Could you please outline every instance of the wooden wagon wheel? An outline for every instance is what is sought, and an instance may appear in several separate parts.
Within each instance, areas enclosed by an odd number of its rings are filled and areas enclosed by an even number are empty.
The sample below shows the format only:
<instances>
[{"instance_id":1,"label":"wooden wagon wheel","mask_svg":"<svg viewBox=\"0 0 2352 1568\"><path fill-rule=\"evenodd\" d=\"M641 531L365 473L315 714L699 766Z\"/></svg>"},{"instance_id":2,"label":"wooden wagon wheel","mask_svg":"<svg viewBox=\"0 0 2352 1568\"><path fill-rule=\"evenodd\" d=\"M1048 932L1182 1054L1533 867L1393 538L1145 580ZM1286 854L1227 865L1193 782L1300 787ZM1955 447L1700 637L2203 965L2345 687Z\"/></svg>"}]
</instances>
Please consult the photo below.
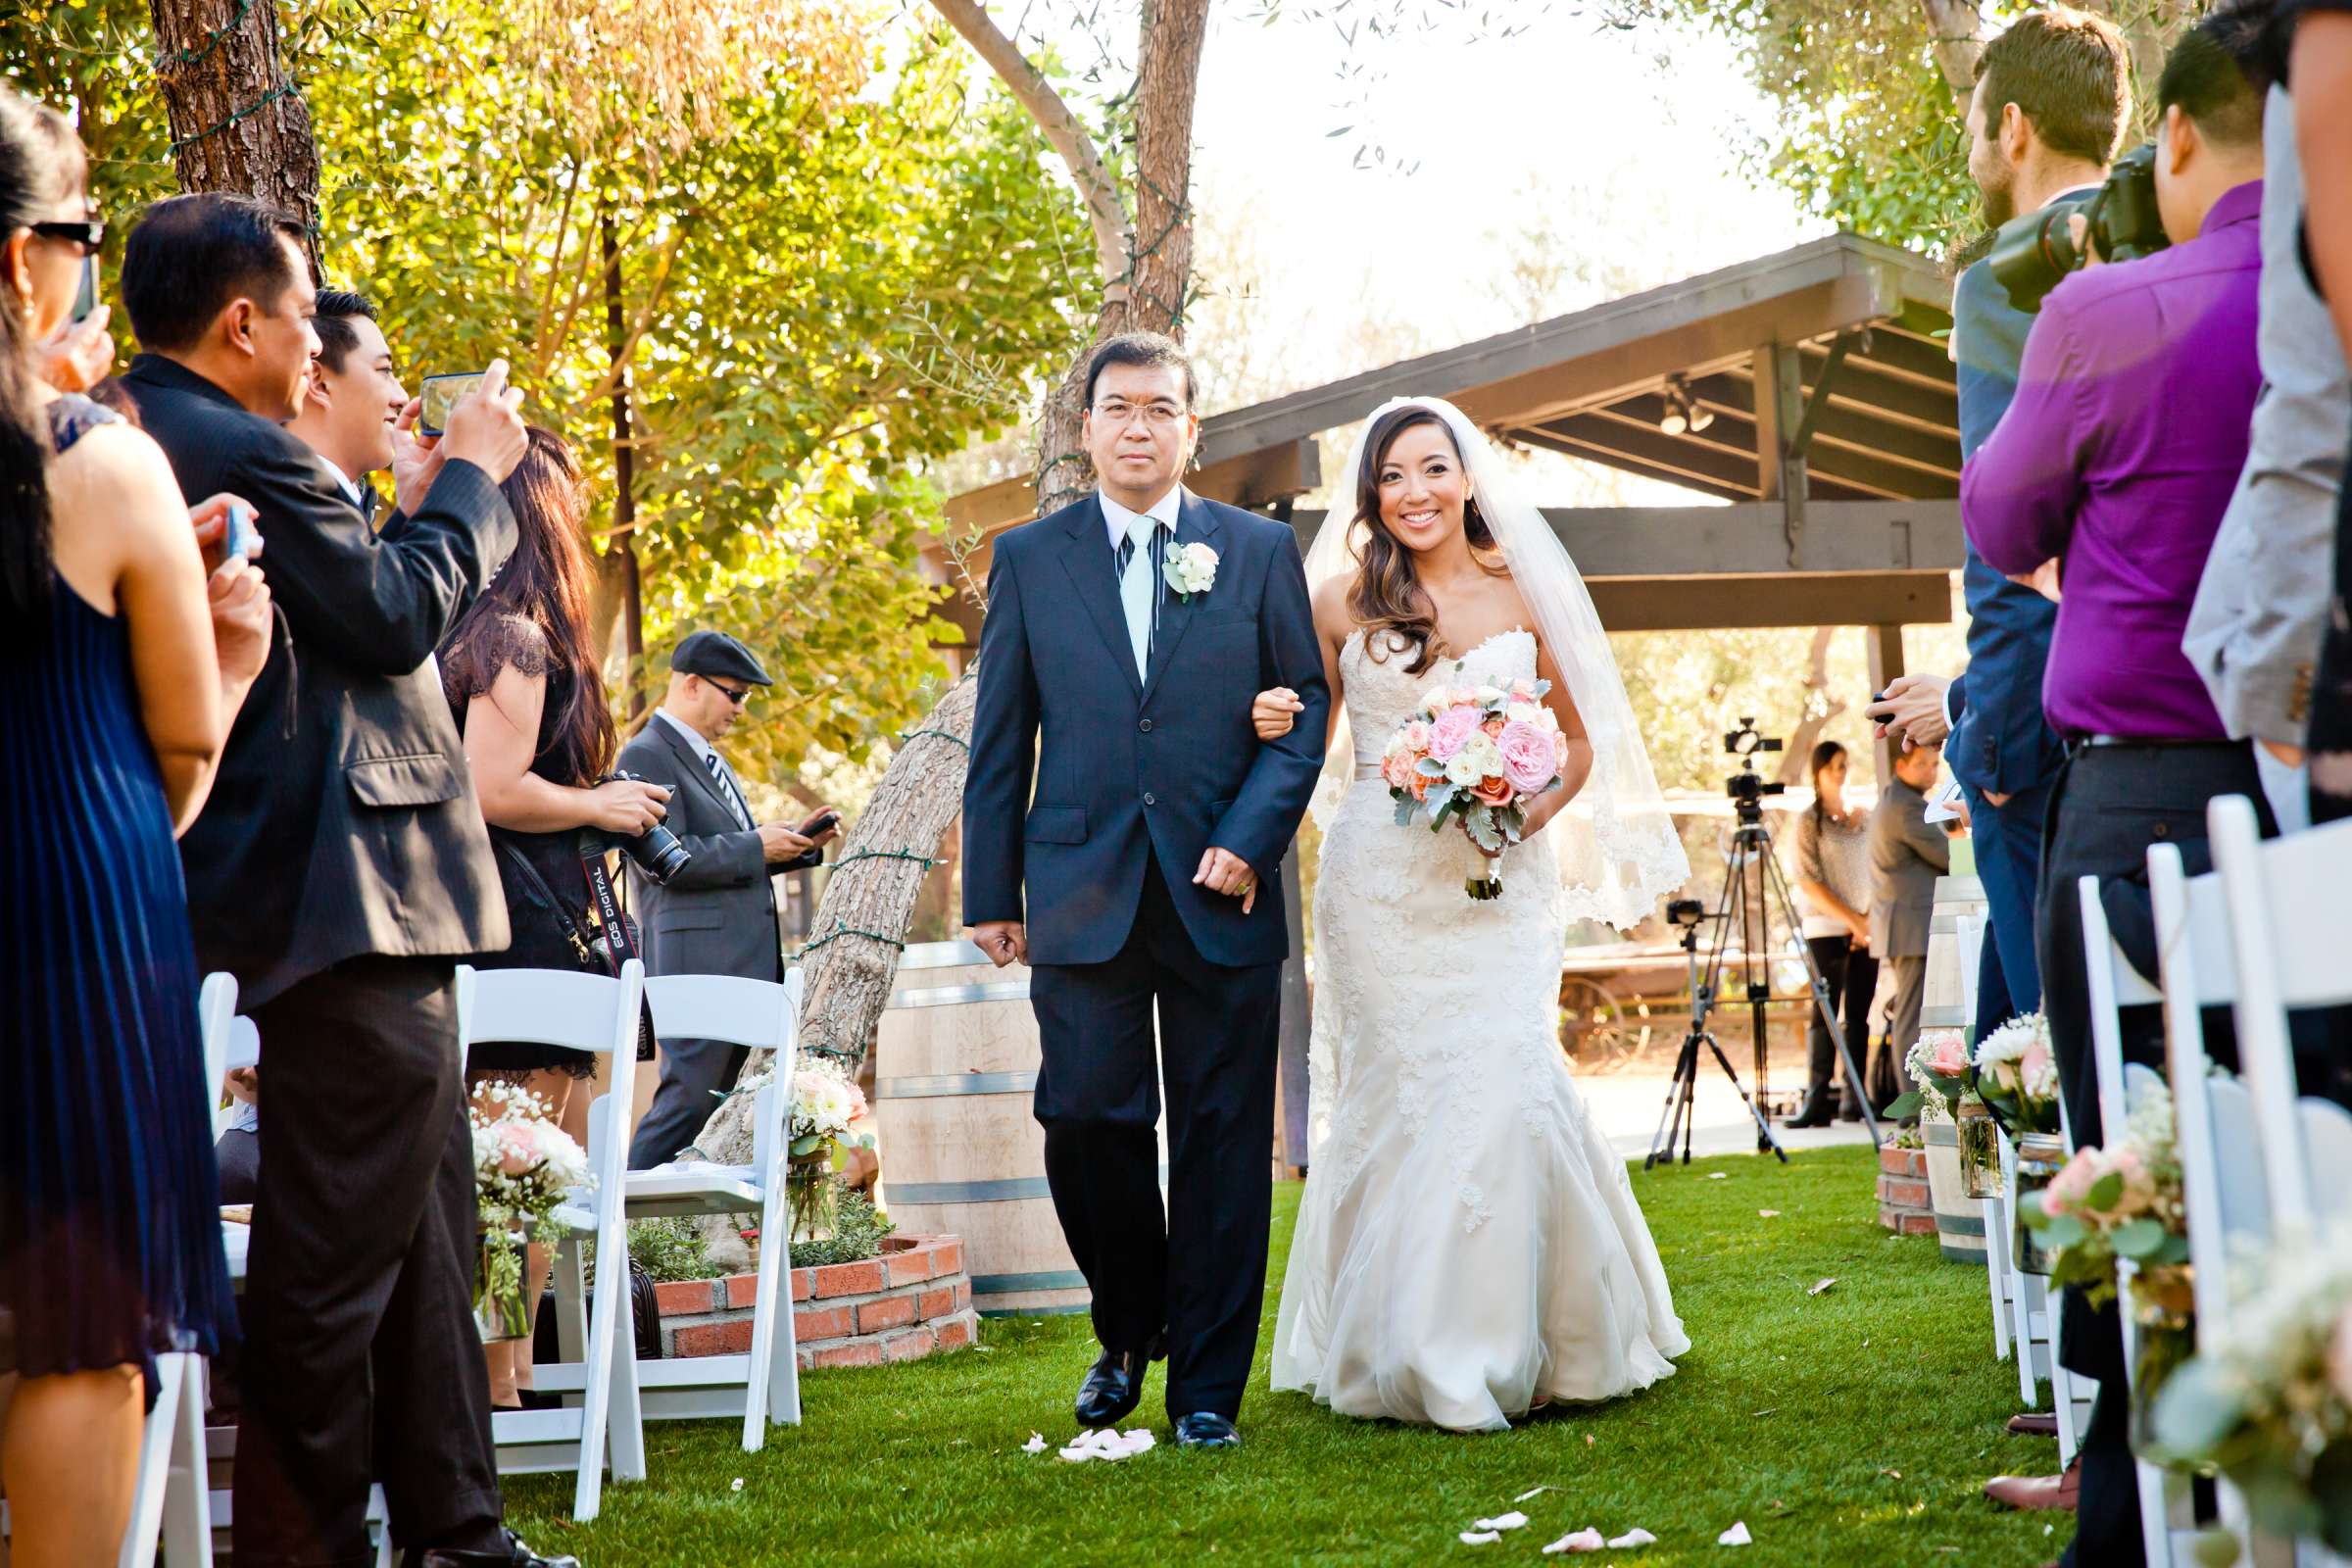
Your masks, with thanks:
<instances>
[{"instance_id":1,"label":"wooden wagon wheel","mask_svg":"<svg viewBox=\"0 0 2352 1568\"><path fill-rule=\"evenodd\" d=\"M1562 1048L1582 1072L1608 1071L1625 1066L1639 1054L1650 1036L1647 1003L1642 999L1620 1000L1604 981L1582 975L1565 975L1560 992L1560 1036Z\"/></svg>"}]
</instances>

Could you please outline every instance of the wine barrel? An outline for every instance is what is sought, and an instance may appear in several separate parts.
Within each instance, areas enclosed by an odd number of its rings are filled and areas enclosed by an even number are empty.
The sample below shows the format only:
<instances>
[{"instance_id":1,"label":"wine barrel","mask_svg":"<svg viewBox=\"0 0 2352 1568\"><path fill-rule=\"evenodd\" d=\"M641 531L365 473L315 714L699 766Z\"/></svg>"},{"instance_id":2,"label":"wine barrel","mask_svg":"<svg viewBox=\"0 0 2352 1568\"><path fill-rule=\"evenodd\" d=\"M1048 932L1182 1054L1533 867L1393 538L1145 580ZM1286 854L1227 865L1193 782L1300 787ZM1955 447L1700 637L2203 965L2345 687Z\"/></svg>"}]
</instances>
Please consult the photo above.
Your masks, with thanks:
<instances>
[{"instance_id":1,"label":"wine barrel","mask_svg":"<svg viewBox=\"0 0 2352 1568\"><path fill-rule=\"evenodd\" d=\"M1986 904L1981 882L1974 876L1943 876L1936 881L1921 1011L1921 1027L1972 1029L1975 1019L1977 967L1984 935Z\"/></svg>"},{"instance_id":2,"label":"wine barrel","mask_svg":"<svg viewBox=\"0 0 2352 1568\"><path fill-rule=\"evenodd\" d=\"M1043 1132L1031 1110L1041 1056L1025 965L994 966L976 945L961 941L910 946L901 958L894 992L878 1025L876 1071L882 1201L900 1232L960 1236L976 1308L985 1315L1067 1313L1088 1310L1092 1297L1071 1255L1050 1197L1043 1157Z\"/></svg>"}]
</instances>

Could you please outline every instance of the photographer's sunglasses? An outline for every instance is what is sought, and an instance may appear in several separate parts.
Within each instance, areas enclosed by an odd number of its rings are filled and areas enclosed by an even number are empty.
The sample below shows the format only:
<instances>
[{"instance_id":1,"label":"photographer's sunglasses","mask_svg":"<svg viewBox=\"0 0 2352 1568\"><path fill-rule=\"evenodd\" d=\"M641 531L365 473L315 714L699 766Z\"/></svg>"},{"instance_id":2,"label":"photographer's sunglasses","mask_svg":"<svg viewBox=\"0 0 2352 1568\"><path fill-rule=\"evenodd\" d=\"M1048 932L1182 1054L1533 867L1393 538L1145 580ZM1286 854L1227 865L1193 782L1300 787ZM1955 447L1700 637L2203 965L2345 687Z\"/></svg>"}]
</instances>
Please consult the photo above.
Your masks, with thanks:
<instances>
[{"instance_id":1,"label":"photographer's sunglasses","mask_svg":"<svg viewBox=\"0 0 2352 1568\"><path fill-rule=\"evenodd\" d=\"M25 225L32 233L78 245L85 255L94 255L102 249L107 225L104 220L46 220Z\"/></svg>"},{"instance_id":2,"label":"photographer's sunglasses","mask_svg":"<svg viewBox=\"0 0 2352 1568\"><path fill-rule=\"evenodd\" d=\"M735 687L705 677L706 682L726 696L735 707L742 708L752 694L752 687Z\"/></svg>"}]
</instances>

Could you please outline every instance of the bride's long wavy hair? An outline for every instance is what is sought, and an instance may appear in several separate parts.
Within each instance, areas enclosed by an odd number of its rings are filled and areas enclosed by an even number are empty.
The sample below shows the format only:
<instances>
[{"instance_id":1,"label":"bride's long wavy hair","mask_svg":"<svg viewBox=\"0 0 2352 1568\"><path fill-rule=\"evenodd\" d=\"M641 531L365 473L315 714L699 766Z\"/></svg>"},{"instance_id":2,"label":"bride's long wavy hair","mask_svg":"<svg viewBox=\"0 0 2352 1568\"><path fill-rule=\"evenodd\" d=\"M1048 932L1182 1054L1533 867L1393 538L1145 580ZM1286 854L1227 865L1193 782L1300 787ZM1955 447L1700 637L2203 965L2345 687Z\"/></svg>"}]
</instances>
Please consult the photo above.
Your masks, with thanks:
<instances>
[{"instance_id":1,"label":"bride's long wavy hair","mask_svg":"<svg viewBox=\"0 0 2352 1568\"><path fill-rule=\"evenodd\" d=\"M1366 531L1361 563L1348 598L1351 617L1364 628L1368 653L1382 659L1390 646L1389 632L1412 645L1415 655L1405 673L1419 675L1443 649L1437 636L1436 610L1418 580L1414 552L1396 538L1381 516L1379 476L1390 450L1404 431L1422 425L1438 427L1453 450L1457 466L1466 476L1468 467L1444 417L1428 407L1406 404L1382 416L1369 433L1356 482L1356 506L1350 527L1360 523ZM1493 575L1507 573L1491 528L1473 494L1465 500L1464 534L1481 565Z\"/></svg>"}]
</instances>

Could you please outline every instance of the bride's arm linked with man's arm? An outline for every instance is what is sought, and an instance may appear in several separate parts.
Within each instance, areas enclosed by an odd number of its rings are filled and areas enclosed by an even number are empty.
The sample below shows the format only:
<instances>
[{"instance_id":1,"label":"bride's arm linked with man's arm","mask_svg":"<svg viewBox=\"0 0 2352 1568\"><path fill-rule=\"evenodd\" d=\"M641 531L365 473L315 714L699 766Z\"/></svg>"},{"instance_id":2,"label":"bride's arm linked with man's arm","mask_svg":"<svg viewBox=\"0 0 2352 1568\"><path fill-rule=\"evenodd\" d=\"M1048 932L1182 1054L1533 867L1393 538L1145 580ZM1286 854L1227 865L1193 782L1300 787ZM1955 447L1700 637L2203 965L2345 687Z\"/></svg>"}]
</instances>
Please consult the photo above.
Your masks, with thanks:
<instances>
[{"instance_id":1,"label":"bride's arm linked with man's arm","mask_svg":"<svg viewBox=\"0 0 2352 1568\"><path fill-rule=\"evenodd\" d=\"M1334 696L1326 678L1325 662L1299 555L1283 541L1272 550L1257 621L1261 678L1275 681L1296 706L1287 711L1294 724L1276 736L1257 726L1258 751L1239 795L1212 831L1211 845L1195 881L1205 881L1219 849L1243 863L1245 881L1229 890L1243 898L1245 914L1253 906L1259 868L1277 865L1293 841L1321 774Z\"/></svg>"}]
</instances>

